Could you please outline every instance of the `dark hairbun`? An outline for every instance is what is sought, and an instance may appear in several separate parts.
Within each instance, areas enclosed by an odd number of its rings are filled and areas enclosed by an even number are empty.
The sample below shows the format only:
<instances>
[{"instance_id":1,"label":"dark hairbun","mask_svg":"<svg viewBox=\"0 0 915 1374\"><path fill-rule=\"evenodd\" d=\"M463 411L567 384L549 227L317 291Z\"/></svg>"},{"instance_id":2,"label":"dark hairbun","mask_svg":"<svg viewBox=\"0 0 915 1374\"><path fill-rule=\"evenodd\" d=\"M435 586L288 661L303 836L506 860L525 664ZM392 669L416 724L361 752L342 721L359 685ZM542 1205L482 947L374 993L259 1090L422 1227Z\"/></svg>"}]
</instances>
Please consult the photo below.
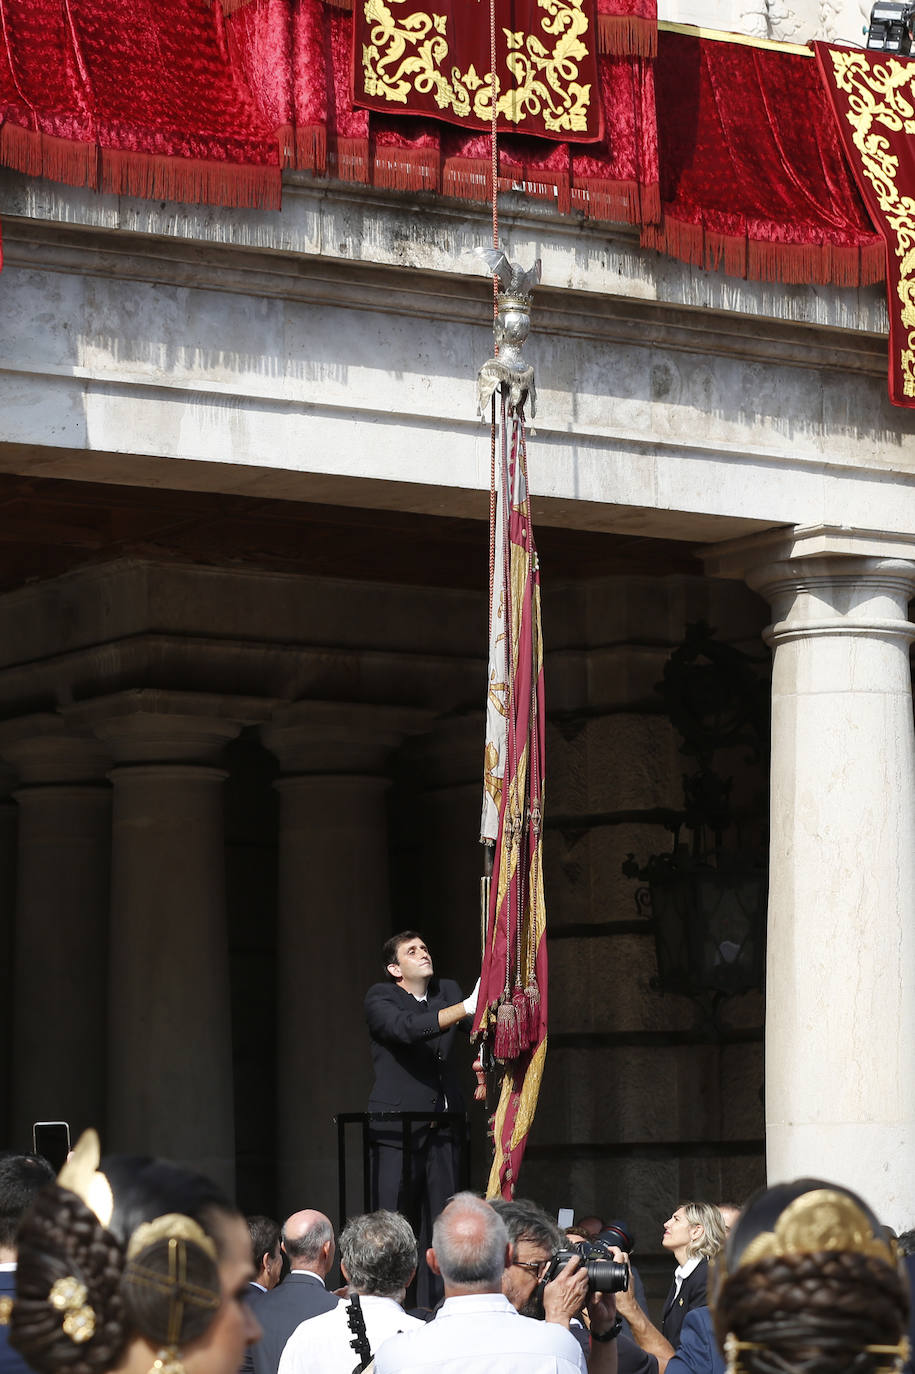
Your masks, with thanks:
<instances>
[{"instance_id":1,"label":"dark hairbun","mask_svg":"<svg viewBox=\"0 0 915 1374\"><path fill-rule=\"evenodd\" d=\"M9 1340L38 1374L51 1374L63 1368L75 1374L94 1374L111 1369L118 1361L126 1345L129 1334L120 1286L124 1260L116 1238L103 1228L92 1211L75 1194L52 1183L39 1192L19 1229L19 1259L16 1278L17 1294L12 1313ZM89 1339L76 1340L63 1329L67 1313L51 1304L50 1295L55 1282L70 1277L86 1288L83 1306L93 1309L94 1331Z\"/></svg>"}]
</instances>

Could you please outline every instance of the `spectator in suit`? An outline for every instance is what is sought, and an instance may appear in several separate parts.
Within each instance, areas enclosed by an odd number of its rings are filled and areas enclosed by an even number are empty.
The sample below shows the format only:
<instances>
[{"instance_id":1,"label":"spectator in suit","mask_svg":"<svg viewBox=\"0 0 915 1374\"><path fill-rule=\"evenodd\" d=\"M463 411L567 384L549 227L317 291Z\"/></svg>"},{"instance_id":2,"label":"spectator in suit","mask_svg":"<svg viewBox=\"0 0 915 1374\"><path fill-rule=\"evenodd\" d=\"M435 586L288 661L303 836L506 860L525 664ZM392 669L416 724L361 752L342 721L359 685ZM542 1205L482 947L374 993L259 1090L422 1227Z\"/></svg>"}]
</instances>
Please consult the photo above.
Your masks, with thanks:
<instances>
[{"instance_id":1,"label":"spectator in suit","mask_svg":"<svg viewBox=\"0 0 915 1374\"><path fill-rule=\"evenodd\" d=\"M479 983L469 998L464 999L456 982L435 977L431 956L421 936L416 931L403 931L387 940L381 953L388 981L373 985L365 996L365 1011L376 1078L368 1101L369 1112L464 1111L465 1106L457 1074L449 1060L458 1023L468 1022L475 1010ZM401 1212L411 1220L418 1235L421 1255L428 1248L432 1224L458 1186L460 1141L451 1128L418 1123L411 1130L411 1177L403 1178L402 1130L396 1121L371 1126L372 1208ZM420 1268L417 1297L420 1305L433 1306L442 1292L424 1264Z\"/></svg>"},{"instance_id":2,"label":"spectator in suit","mask_svg":"<svg viewBox=\"0 0 915 1374\"><path fill-rule=\"evenodd\" d=\"M334 1263L335 1245L332 1224L323 1213L308 1209L292 1214L283 1224L282 1247L288 1258L290 1270L285 1280L271 1291L253 1295L250 1305L262 1329L262 1339L250 1349L254 1374L276 1374L286 1342L300 1323L329 1311L337 1305L339 1299L325 1288L325 1280Z\"/></svg>"},{"instance_id":3,"label":"spectator in suit","mask_svg":"<svg viewBox=\"0 0 915 1374\"><path fill-rule=\"evenodd\" d=\"M278 1223L265 1216L253 1215L245 1218L252 1244L252 1259L256 1273L250 1284L252 1289L262 1292L270 1291L278 1285L282 1274L283 1260L281 1248L281 1229Z\"/></svg>"},{"instance_id":4,"label":"spectator in suit","mask_svg":"<svg viewBox=\"0 0 915 1374\"><path fill-rule=\"evenodd\" d=\"M18 1155L10 1153L0 1158L0 1374L27 1374L28 1367L20 1355L9 1344L9 1318L16 1287L17 1252L16 1243L17 1231L21 1220L39 1190L54 1179L53 1170L46 1160L37 1155Z\"/></svg>"},{"instance_id":5,"label":"spectator in suit","mask_svg":"<svg viewBox=\"0 0 915 1374\"><path fill-rule=\"evenodd\" d=\"M722 1249L726 1236L724 1221L714 1203L686 1202L679 1205L664 1226L662 1245L675 1255L677 1266L662 1312L662 1334L672 1347L676 1348L685 1315L692 1309L707 1305L708 1260Z\"/></svg>"},{"instance_id":6,"label":"spectator in suit","mask_svg":"<svg viewBox=\"0 0 915 1374\"><path fill-rule=\"evenodd\" d=\"M352 1374L357 1361L374 1354L388 1337L422 1326L422 1321L405 1313L402 1304L417 1265L416 1239L406 1219L395 1213L379 1211L349 1220L340 1237L340 1261L342 1274L348 1285L348 1297L330 1311L302 1323L288 1340L279 1365L279 1374Z\"/></svg>"}]
</instances>

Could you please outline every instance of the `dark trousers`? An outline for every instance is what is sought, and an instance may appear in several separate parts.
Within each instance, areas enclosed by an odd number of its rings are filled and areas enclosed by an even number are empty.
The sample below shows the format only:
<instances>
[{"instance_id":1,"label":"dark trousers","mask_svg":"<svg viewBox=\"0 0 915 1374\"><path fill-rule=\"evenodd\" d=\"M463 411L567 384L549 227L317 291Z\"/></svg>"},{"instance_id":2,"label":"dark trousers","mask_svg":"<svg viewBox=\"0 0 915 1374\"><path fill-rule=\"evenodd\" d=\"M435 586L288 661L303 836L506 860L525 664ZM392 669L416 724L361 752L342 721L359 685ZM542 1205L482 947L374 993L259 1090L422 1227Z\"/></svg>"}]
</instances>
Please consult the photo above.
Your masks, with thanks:
<instances>
[{"instance_id":1,"label":"dark trousers","mask_svg":"<svg viewBox=\"0 0 915 1374\"><path fill-rule=\"evenodd\" d=\"M370 1128L372 1207L401 1212L409 1220L417 1236L419 1255L417 1275L417 1305L433 1308L443 1295L441 1280L429 1270L424 1255L431 1244L433 1223L457 1188L460 1175L460 1142L451 1126L417 1123L411 1127L411 1152L409 1169L404 1168L401 1129L394 1122Z\"/></svg>"}]
</instances>

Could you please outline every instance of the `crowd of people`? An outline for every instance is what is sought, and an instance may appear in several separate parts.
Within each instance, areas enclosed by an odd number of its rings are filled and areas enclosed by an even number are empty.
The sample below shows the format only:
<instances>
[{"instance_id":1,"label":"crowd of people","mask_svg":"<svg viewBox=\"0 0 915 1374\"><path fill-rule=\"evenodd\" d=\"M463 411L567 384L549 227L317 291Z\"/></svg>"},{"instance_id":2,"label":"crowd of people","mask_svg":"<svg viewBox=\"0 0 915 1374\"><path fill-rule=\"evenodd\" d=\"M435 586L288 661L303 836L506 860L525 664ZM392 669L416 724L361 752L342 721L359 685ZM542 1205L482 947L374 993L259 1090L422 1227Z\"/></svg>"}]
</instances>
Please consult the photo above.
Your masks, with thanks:
<instances>
[{"instance_id":1,"label":"crowd of people","mask_svg":"<svg viewBox=\"0 0 915 1374\"><path fill-rule=\"evenodd\" d=\"M650 1317L627 1225L587 1215L563 1232L537 1203L521 1199L488 1201L468 1191L454 1195L435 1218L426 1260L445 1293L437 1308L406 1310L406 1298L420 1259L415 1233L403 1215L385 1208L348 1219L338 1238L327 1215L305 1208L279 1224L263 1216L244 1218L209 1180L154 1159L114 1156L100 1160L97 1136L88 1131L57 1177L39 1156L0 1157L0 1374L355 1374L373 1364L376 1374L633 1374L893 1374L909 1360L909 1256L861 1199L837 1185L809 1179L764 1190L742 1207L682 1202L663 1225L663 1245L676 1265L657 1324ZM331 1289L338 1260L342 1286Z\"/></svg>"}]
</instances>

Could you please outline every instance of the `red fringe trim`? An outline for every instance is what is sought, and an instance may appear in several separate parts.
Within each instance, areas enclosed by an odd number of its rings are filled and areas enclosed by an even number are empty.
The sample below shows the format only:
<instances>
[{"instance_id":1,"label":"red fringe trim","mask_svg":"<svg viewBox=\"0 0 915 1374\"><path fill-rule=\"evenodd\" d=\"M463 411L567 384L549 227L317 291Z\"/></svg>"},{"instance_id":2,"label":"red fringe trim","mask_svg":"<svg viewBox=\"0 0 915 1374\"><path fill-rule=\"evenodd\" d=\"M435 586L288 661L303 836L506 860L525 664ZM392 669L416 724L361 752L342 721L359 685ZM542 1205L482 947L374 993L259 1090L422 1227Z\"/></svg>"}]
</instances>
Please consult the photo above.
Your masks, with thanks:
<instances>
[{"instance_id":1,"label":"red fringe trim","mask_svg":"<svg viewBox=\"0 0 915 1374\"><path fill-rule=\"evenodd\" d=\"M281 202L281 173L279 168L166 157L114 149L101 149L101 190L144 198L262 208L279 210Z\"/></svg>"},{"instance_id":2,"label":"red fringe trim","mask_svg":"<svg viewBox=\"0 0 915 1374\"><path fill-rule=\"evenodd\" d=\"M324 125L307 125L295 129L294 142L294 165L299 169L312 171L322 175L326 173L328 161L327 142L327 133Z\"/></svg>"},{"instance_id":3,"label":"red fringe trim","mask_svg":"<svg viewBox=\"0 0 915 1374\"><path fill-rule=\"evenodd\" d=\"M489 201L490 194L491 162L487 159L477 159L452 157L445 160L442 170L442 194L458 198L479 201Z\"/></svg>"},{"instance_id":4,"label":"red fringe trim","mask_svg":"<svg viewBox=\"0 0 915 1374\"><path fill-rule=\"evenodd\" d=\"M96 144L65 139L31 130L6 122L0 128L0 162L18 171L34 176L44 176L52 180L71 185L96 188L98 184L98 150Z\"/></svg>"},{"instance_id":5,"label":"red fringe trim","mask_svg":"<svg viewBox=\"0 0 915 1374\"><path fill-rule=\"evenodd\" d=\"M618 223L640 223L640 188L635 181L616 181L595 178L584 180L571 188L571 207L589 218Z\"/></svg>"},{"instance_id":6,"label":"red fringe trim","mask_svg":"<svg viewBox=\"0 0 915 1374\"><path fill-rule=\"evenodd\" d=\"M371 183L383 189L411 191L421 190L438 191L440 181L440 162L438 149L401 148L390 146L377 147L373 150Z\"/></svg>"},{"instance_id":7,"label":"red fringe trim","mask_svg":"<svg viewBox=\"0 0 915 1374\"><path fill-rule=\"evenodd\" d=\"M505 191L518 190L533 197L548 200L554 200L560 213L569 213L571 209L571 188L569 172L556 172L534 168L527 168L522 166L516 170L510 167L499 178L498 189Z\"/></svg>"},{"instance_id":8,"label":"red fringe trim","mask_svg":"<svg viewBox=\"0 0 915 1374\"><path fill-rule=\"evenodd\" d=\"M367 138L337 138L328 141L326 165L328 174L341 180L364 184L369 183L369 146Z\"/></svg>"},{"instance_id":9,"label":"red fringe trim","mask_svg":"<svg viewBox=\"0 0 915 1374\"><path fill-rule=\"evenodd\" d=\"M657 21L637 16L599 14L597 20L598 52L615 55L636 55L652 58L657 56L658 40Z\"/></svg>"},{"instance_id":10,"label":"red fringe trim","mask_svg":"<svg viewBox=\"0 0 915 1374\"><path fill-rule=\"evenodd\" d=\"M665 216L660 224L643 226L641 244L706 270L722 270L728 275L754 280L775 281L790 284L803 283L832 284L851 287L874 284L883 279L885 245L782 244L748 240L745 236L723 234Z\"/></svg>"}]
</instances>

